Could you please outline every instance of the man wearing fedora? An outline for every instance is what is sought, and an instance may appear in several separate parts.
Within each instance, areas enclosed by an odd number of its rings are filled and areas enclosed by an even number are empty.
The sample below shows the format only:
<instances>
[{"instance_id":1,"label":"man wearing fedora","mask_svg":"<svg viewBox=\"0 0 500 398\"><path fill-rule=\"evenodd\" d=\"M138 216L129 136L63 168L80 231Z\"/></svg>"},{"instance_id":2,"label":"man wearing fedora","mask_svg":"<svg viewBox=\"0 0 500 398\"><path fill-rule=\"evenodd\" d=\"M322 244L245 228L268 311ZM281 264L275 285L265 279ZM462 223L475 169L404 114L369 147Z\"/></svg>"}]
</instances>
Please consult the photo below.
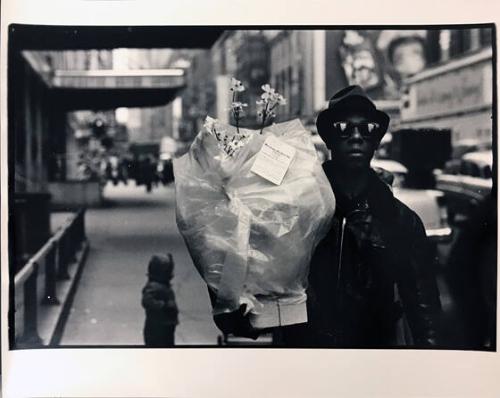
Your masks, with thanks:
<instances>
[{"instance_id":1,"label":"man wearing fedora","mask_svg":"<svg viewBox=\"0 0 500 398\"><path fill-rule=\"evenodd\" d=\"M390 118L386 113L379 111L360 86L350 86L338 92L330 99L328 108L319 113L316 123L319 134L331 152L333 158L322 165L337 198L337 210L329 233L318 246L312 258L309 280L307 339L304 343L310 346L356 348L379 348L400 346L425 347L435 346L438 335L438 322L441 309L439 295L433 270L433 256L429 248L423 224L416 214L393 196L390 186L370 167L370 161L388 127ZM403 341L397 331L403 317L412 336Z\"/></svg>"}]
</instances>

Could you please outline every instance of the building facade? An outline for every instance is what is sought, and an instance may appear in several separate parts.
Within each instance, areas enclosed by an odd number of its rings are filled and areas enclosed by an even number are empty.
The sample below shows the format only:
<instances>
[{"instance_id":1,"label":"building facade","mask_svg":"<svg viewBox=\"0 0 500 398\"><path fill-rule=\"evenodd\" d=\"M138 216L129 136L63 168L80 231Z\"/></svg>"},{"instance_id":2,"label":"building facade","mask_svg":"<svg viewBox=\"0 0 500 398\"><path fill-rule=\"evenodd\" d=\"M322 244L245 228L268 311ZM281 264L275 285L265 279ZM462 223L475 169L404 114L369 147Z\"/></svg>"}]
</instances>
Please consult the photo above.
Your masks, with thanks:
<instances>
[{"instance_id":1,"label":"building facade","mask_svg":"<svg viewBox=\"0 0 500 398\"><path fill-rule=\"evenodd\" d=\"M277 116L279 120L284 120L296 117L307 119L313 118L315 109L314 98L314 82L315 78L314 69L314 31L292 31L282 30L271 41L271 47L270 80L273 87L287 99L287 104L279 109Z\"/></svg>"},{"instance_id":2,"label":"building facade","mask_svg":"<svg viewBox=\"0 0 500 398\"><path fill-rule=\"evenodd\" d=\"M232 76L237 77L237 58L236 51L238 47L239 35L238 31L226 31L214 45L211 50L212 60L212 67L214 83L215 106L211 111L214 116L223 122L229 123L230 113L229 111L231 99L229 95L230 80Z\"/></svg>"},{"instance_id":3,"label":"building facade","mask_svg":"<svg viewBox=\"0 0 500 398\"><path fill-rule=\"evenodd\" d=\"M175 134L180 142L181 147L184 147L194 139L203 126L204 121L207 115L212 113L215 106L215 87L212 70L211 50L201 49L199 50L185 50L177 51L172 60L173 63L181 62L186 64L186 85L184 89L181 93L178 100L172 104L172 110L175 111L173 121L177 130Z\"/></svg>"},{"instance_id":4,"label":"building facade","mask_svg":"<svg viewBox=\"0 0 500 398\"><path fill-rule=\"evenodd\" d=\"M65 104L55 99L51 85L56 70L75 71L84 71L91 67L95 70L112 69L112 59L110 50L70 50L66 51L22 51L21 60L28 78L23 82L24 92L23 108L26 114L19 121L19 128L16 134L16 161L15 186L16 192L47 192L51 181L69 180L78 178L78 162L81 157L82 145L87 146L95 116L94 111L84 111L66 112L64 108ZM113 112L106 112L101 117L110 125L114 124Z\"/></svg>"},{"instance_id":5,"label":"building facade","mask_svg":"<svg viewBox=\"0 0 500 398\"><path fill-rule=\"evenodd\" d=\"M434 49L429 66L421 72L406 80L407 96L401 111L401 125L405 128L421 128L430 127L440 129L450 129L452 133L452 145L456 147L466 143L485 145L491 144L493 128L492 121L493 66L491 41L492 33L490 28L479 29L445 30L433 31L429 38L429 48Z\"/></svg>"},{"instance_id":6,"label":"building facade","mask_svg":"<svg viewBox=\"0 0 500 398\"><path fill-rule=\"evenodd\" d=\"M230 113L231 95L229 91L230 80L233 76L242 81L246 89L237 99L248 104L242 124L251 127L257 124L255 101L259 98L262 84L269 83L287 99L287 104L277 110L276 121L300 118L309 129L313 130L317 113L325 107L331 95L349 84L360 84L381 109L391 115L391 130L409 127L452 128L454 142L471 138L491 142L491 84L492 70L491 29L432 30L355 30L334 29L330 30L274 30L252 31L229 30L224 33L208 52L183 54L175 51L190 61L188 85L182 96L182 116L179 121L184 141L190 141L200 129L207 114L225 122L234 123Z\"/></svg>"}]
</instances>

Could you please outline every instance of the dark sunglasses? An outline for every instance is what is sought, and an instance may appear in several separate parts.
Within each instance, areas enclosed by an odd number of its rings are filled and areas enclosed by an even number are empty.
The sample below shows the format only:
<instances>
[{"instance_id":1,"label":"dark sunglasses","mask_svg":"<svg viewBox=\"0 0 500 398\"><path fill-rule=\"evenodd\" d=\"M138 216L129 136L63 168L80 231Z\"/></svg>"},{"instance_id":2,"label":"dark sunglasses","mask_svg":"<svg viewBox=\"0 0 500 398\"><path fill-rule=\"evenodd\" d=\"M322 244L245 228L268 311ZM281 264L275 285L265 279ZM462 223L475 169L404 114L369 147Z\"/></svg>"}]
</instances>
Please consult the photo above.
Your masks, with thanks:
<instances>
[{"instance_id":1,"label":"dark sunglasses","mask_svg":"<svg viewBox=\"0 0 500 398\"><path fill-rule=\"evenodd\" d=\"M342 138L347 138L351 136L354 131L355 126L364 138L370 138L378 131L380 127L378 123L372 122L353 123L345 121L338 121L333 123L333 127L336 133Z\"/></svg>"}]
</instances>

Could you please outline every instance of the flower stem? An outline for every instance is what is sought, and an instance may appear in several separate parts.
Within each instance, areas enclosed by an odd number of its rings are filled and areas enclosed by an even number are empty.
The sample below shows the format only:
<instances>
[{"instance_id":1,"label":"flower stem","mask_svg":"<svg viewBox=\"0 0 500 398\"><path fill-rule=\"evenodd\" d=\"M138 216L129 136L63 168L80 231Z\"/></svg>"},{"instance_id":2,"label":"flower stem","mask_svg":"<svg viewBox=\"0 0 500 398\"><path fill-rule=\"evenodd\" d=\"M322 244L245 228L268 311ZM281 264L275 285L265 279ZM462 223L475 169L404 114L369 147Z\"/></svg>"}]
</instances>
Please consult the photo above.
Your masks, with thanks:
<instances>
[{"instance_id":1,"label":"flower stem","mask_svg":"<svg viewBox=\"0 0 500 398\"><path fill-rule=\"evenodd\" d=\"M264 111L263 109L262 118L262 122L260 132L259 134L262 135L263 130L267 116L268 112L268 104L267 102Z\"/></svg>"},{"instance_id":2,"label":"flower stem","mask_svg":"<svg viewBox=\"0 0 500 398\"><path fill-rule=\"evenodd\" d=\"M232 104L234 104L236 96L236 94L235 90L233 90L232 99ZM231 108L231 109L233 116L234 119L236 119L236 115L235 110L233 105Z\"/></svg>"},{"instance_id":3,"label":"flower stem","mask_svg":"<svg viewBox=\"0 0 500 398\"><path fill-rule=\"evenodd\" d=\"M232 110L233 116L235 120L237 132L239 135L239 112L237 112L232 106ZM234 88L232 98L233 105L236 99L236 91Z\"/></svg>"}]
</instances>

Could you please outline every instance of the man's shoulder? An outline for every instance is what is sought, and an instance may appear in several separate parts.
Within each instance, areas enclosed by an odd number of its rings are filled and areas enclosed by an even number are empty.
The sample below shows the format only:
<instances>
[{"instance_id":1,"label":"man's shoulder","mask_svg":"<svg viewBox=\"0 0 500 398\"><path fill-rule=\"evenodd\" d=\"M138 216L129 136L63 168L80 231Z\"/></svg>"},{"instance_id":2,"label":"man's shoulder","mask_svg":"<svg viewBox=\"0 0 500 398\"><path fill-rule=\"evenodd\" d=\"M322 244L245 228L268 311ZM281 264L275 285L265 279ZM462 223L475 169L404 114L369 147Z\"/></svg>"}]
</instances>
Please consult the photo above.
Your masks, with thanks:
<instances>
[{"instance_id":1,"label":"man's shoulder","mask_svg":"<svg viewBox=\"0 0 500 398\"><path fill-rule=\"evenodd\" d=\"M419 228L423 223L417 213L393 195L391 187L386 178L378 173L374 172L373 177L376 181L372 187L375 188L373 194L377 196L380 207L384 209L384 212L389 212L397 218L397 224L404 227Z\"/></svg>"},{"instance_id":2,"label":"man's shoulder","mask_svg":"<svg viewBox=\"0 0 500 398\"><path fill-rule=\"evenodd\" d=\"M395 197L393 197L394 202L398 212L402 217L415 218L419 218L415 211L410 208L404 203L400 200Z\"/></svg>"},{"instance_id":3,"label":"man's shoulder","mask_svg":"<svg viewBox=\"0 0 500 398\"><path fill-rule=\"evenodd\" d=\"M405 204L398 199L393 197L395 203L395 207L401 224L407 228L411 228L412 230L425 231L422 220L415 211L410 208Z\"/></svg>"}]
</instances>

